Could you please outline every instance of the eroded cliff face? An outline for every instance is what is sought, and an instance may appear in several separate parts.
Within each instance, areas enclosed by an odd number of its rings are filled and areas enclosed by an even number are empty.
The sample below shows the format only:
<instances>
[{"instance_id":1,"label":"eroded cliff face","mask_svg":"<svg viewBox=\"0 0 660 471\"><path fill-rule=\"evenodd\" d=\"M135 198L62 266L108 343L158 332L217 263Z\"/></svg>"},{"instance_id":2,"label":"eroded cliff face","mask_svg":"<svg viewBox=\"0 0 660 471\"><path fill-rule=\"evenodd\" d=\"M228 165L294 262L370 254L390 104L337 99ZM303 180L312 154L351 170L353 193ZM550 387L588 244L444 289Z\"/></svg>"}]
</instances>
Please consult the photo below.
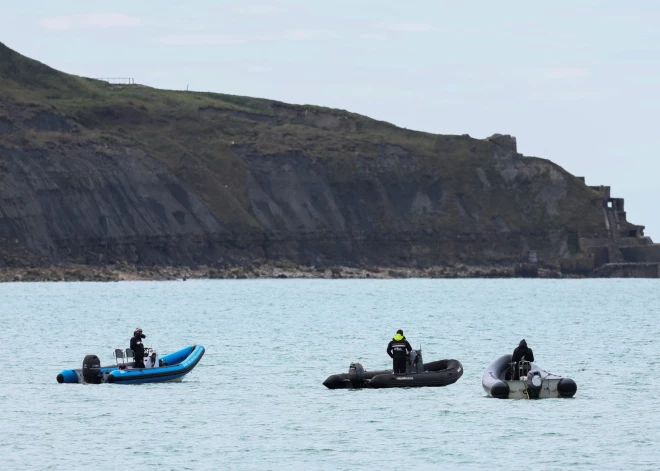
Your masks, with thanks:
<instances>
[{"instance_id":1,"label":"eroded cliff face","mask_svg":"<svg viewBox=\"0 0 660 471\"><path fill-rule=\"evenodd\" d=\"M589 211L589 192L570 176L550 163L525 158L493 142L482 142L464 137L453 137L459 149L473 147L476 166L464 170L468 173L458 178L449 169L443 170L443 161L461 157L461 152L446 150L435 157L417 156L401 148L372 157L358 155L344 161L313 161L300 152L264 156L249 147L236 150L246 163L248 190L252 211L261 225L274 233L281 242L269 248L268 256L302 256L306 264L320 261L319 257L344 263L397 264L423 266L461 262L474 264L493 263L513 263L524 258L529 250L541 251L545 260L555 260L569 254L569 244L577 245L578 227L564 227L555 220L565 199L584 197Z\"/></svg>"},{"instance_id":2,"label":"eroded cliff face","mask_svg":"<svg viewBox=\"0 0 660 471\"><path fill-rule=\"evenodd\" d=\"M459 263L479 265L510 265L526 259L531 251L547 266L559 266L561 260L588 256L584 237L612 240L601 193L547 160L518 155L515 138L499 134L482 140L464 136L439 136L405 130L344 111L219 95L167 92L144 88L119 88L70 76L28 63L38 81L30 86L21 83L22 62L0 74L0 166L0 265L14 266L68 263L107 264L125 261L137 265L225 266L284 259L303 265L362 265L423 267ZM637 230L623 218L616 229L623 232Z\"/></svg>"},{"instance_id":3,"label":"eroded cliff face","mask_svg":"<svg viewBox=\"0 0 660 471\"><path fill-rule=\"evenodd\" d=\"M256 260L287 259L301 264L388 265L430 266L459 262L478 264L511 263L520 260L530 250L541 250L544 260L555 260L569 253L569 242L577 237L578 228L563 227L557 221L562 201L569 196L589 198L588 192L569 175L548 162L521 158L513 147L464 137L440 138L442 147L435 156L417 155L400 146L385 144L373 155L362 155L358 152L341 159L314 159L301 150L264 154L251 144L231 146L231 152L242 164L241 180L230 183L244 193L244 218L232 221L218 211L223 201L215 201L215 212L202 201L210 195L196 192L193 170L168 166L149 153L149 146L124 144L107 137L98 141L85 136L90 132L74 120L35 107L33 116L22 120L5 116L8 141L0 144L1 179L0 194L0 216L1 264L12 265L72 262L98 264L122 261L145 265L238 264ZM445 166L469 148L480 165L466 168L467 175L458 178ZM72 138L73 128L84 136ZM30 130L30 136L15 129ZM465 186L465 178L476 185Z\"/></svg>"},{"instance_id":4,"label":"eroded cliff face","mask_svg":"<svg viewBox=\"0 0 660 471\"><path fill-rule=\"evenodd\" d=\"M3 165L0 180L0 239L3 243L3 263L12 265L26 263L25 252L29 253L31 262L58 262L74 260L89 263L103 263L111 259L125 259L130 262L165 263L172 262L189 263L201 254L205 234L221 233L221 225L199 199L174 178L160 162L142 152L123 147L102 146L102 151L90 144L72 149L27 149L0 147L0 161ZM14 245L21 248L16 254Z\"/></svg>"}]
</instances>

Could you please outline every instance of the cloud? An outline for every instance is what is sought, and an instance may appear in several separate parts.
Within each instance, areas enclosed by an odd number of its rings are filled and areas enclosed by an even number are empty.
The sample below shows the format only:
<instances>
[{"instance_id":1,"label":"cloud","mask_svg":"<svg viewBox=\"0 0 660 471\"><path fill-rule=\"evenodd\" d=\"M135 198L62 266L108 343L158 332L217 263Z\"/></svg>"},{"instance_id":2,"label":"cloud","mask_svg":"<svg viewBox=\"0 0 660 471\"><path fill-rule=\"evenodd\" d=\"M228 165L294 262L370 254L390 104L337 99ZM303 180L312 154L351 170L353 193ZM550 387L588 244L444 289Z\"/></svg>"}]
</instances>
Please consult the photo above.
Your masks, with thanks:
<instances>
[{"instance_id":1,"label":"cloud","mask_svg":"<svg viewBox=\"0 0 660 471\"><path fill-rule=\"evenodd\" d=\"M543 77L553 79L571 79L584 78L590 76L589 70L584 68L570 67L561 67L557 68L550 68L542 69L541 73Z\"/></svg>"},{"instance_id":2,"label":"cloud","mask_svg":"<svg viewBox=\"0 0 660 471\"><path fill-rule=\"evenodd\" d=\"M301 41L328 41L340 39L342 35L337 32L326 30L300 29L294 29L271 35L244 35L230 36L218 34L187 34L171 35L160 38L161 44L174 45L232 45L253 42Z\"/></svg>"},{"instance_id":3,"label":"cloud","mask_svg":"<svg viewBox=\"0 0 660 471\"><path fill-rule=\"evenodd\" d=\"M284 32L282 39L298 41L321 41L341 39L341 35L339 32L327 30L303 29L296 29Z\"/></svg>"},{"instance_id":4,"label":"cloud","mask_svg":"<svg viewBox=\"0 0 660 471\"><path fill-rule=\"evenodd\" d=\"M89 13L91 14L63 15L45 18L40 21L40 25L46 29L63 31L75 29L97 29L127 27L133 27L139 25L139 19L124 14L108 13Z\"/></svg>"},{"instance_id":5,"label":"cloud","mask_svg":"<svg viewBox=\"0 0 660 471\"><path fill-rule=\"evenodd\" d=\"M245 39L221 35L207 34L182 34L180 35L172 35L161 38L159 42L169 45L227 45L240 44L245 42Z\"/></svg>"},{"instance_id":6,"label":"cloud","mask_svg":"<svg viewBox=\"0 0 660 471\"><path fill-rule=\"evenodd\" d=\"M546 13L562 17L567 17L571 19L587 19L591 21L603 19L613 21L618 25L629 22L634 23L656 25L660 18L660 14L653 3L649 3L650 8L641 7L632 9L622 3L620 5L608 7L599 5L596 7L576 7L550 8L546 9Z\"/></svg>"},{"instance_id":7,"label":"cloud","mask_svg":"<svg viewBox=\"0 0 660 471\"><path fill-rule=\"evenodd\" d=\"M432 25L424 23L404 23L402 24L396 24L390 25L386 28L393 31L410 32L424 32L431 31L435 28Z\"/></svg>"},{"instance_id":8,"label":"cloud","mask_svg":"<svg viewBox=\"0 0 660 471\"><path fill-rule=\"evenodd\" d=\"M250 72L260 73L264 73L272 71L272 68L267 66L258 65L254 65L249 68Z\"/></svg>"},{"instance_id":9,"label":"cloud","mask_svg":"<svg viewBox=\"0 0 660 471\"><path fill-rule=\"evenodd\" d=\"M368 40L383 41L389 39L389 35L382 33L364 33L359 36L362 39Z\"/></svg>"},{"instance_id":10,"label":"cloud","mask_svg":"<svg viewBox=\"0 0 660 471\"><path fill-rule=\"evenodd\" d=\"M267 15L278 12L279 9L271 5L251 5L247 6L243 6L234 8L233 11L238 14L258 16Z\"/></svg>"}]
</instances>

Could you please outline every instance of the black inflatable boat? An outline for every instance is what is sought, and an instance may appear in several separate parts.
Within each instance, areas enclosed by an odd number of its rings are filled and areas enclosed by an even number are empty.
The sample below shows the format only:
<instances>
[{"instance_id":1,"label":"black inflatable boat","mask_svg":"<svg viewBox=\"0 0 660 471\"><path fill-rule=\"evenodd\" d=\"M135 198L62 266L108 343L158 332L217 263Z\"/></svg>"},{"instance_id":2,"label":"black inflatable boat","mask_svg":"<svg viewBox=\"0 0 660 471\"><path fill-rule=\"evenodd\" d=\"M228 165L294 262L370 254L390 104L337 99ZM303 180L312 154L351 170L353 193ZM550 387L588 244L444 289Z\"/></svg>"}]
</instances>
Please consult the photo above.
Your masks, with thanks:
<instances>
[{"instance_id":1,"label":"black inflatable boat","mask_svg":"<svg viewBox=\"0 0 660 471\"><path fill-rule=\"evenodd\" d=\"M403 387L440 387L455 383L463 375L463 369L460 361L451 359L436 361L424 364L422 358L422 354L421 350L413 350L410 354L405 374L394 374L392 370L366 371L360 363L351 363L348 373L331 375L323 383L328 389L390 388Z\"/></svg>"}]
</instances>

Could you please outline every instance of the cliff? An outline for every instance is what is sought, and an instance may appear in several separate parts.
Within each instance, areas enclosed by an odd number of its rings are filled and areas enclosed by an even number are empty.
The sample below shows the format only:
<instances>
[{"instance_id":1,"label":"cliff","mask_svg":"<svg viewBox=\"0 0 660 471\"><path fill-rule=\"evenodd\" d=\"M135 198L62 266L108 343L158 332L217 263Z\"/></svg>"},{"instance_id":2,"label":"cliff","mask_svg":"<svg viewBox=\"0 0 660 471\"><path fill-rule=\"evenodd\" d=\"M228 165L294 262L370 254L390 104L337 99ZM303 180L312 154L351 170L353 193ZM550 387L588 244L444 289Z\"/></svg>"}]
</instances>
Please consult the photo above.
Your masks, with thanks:
<instances>
[{"instance_id":1,"label":"cliff","mask_svg":"<svg viewBox=\"0 0 660 471\"><path fill-rule=\"evenodd\" d=\"M657 247L643 235L643 227L626 222L622 199L610 199L607 187L591 187L550 161L518 154L514 137L497 134L486 139L428 134L404 129L350 112L313 106L296 106L268 100L217 94L167 91L141 86L121 86L64 74L14 52L0 43L0 267L42 267L61 264L214 267L285 261L300 265L414 267L463 265L511 267L532 257L543 266L561 268L567 273L585 273L609 262L648 262Z\"/></svg>"}]
</instances>

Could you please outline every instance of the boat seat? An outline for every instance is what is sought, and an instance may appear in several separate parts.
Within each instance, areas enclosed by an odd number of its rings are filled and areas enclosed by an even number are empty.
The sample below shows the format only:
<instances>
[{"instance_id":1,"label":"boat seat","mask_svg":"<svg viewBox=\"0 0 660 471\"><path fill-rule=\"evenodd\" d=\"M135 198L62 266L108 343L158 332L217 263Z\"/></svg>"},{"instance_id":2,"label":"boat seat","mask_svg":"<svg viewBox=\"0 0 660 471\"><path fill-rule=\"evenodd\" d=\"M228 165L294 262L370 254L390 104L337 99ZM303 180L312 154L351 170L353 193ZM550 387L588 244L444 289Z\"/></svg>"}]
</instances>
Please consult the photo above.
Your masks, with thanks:
<instances>
[{"instance_id":1,"label":"boat seat","mask_svg":"<svg viewBox=\"0 0 660 471\"><path fill-rule=\"evenodd\" d=\"M117 366L127 365L126 364L126 358L123 350L118 348L114 350L114 355L116 362ZM121 365L120 363L121 360Z\"/></svg>"},{"instance_id":2,"label":"boat seat","mask_svg":"<svg viewBox=\"0 0 660 471\"><path fill-rule=\"evenodd\" d=\"M125 353L125 359L127 363L133 362L134 360L134 353L132 349L130 348L126 348Z\"/></svg>"}]
</instances>

